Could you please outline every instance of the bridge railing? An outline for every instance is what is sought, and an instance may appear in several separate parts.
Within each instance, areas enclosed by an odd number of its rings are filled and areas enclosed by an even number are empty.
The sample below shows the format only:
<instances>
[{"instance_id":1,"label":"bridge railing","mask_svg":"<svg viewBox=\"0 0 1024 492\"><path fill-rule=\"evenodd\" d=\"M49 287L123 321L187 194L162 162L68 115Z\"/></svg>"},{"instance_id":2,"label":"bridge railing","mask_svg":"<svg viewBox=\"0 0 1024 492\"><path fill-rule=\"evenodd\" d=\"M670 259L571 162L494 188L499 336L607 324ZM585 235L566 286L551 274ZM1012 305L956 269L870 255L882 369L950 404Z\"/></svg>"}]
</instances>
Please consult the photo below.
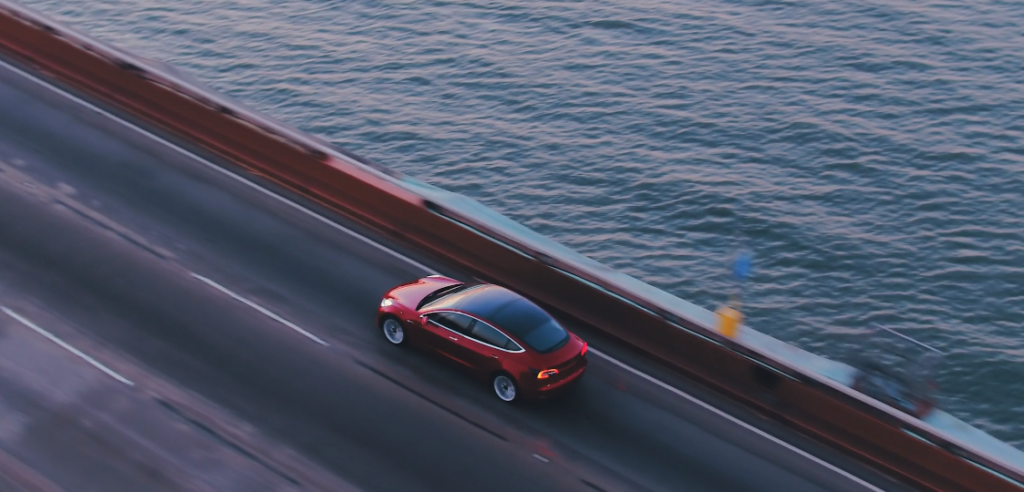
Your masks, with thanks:
<instances>
[{"instance_id":1,"label":"bridge railing","mask_svg":"<svg viewBox=\"0 0 1024 492\"><path fill-rule=\"evenodd\" d=\"M602 265L541 236L471 200L416 181L260 115L200 87L171 70L100 43L19 6L0 0L0 52L76 91L89 94L126 118L140 120L203 152L213 153L249 172L294 191L390 237L487 279L512 287L562 315L588 325L727 396L923 490L947 492L973 491L994 492L1024 491L1024 463L1019 452L977 431L956 433L898 411L849 388L847 384L813 369L821 360L748 328L732 339L717 332L713 313Z\"/></svg>"}]
</instances>

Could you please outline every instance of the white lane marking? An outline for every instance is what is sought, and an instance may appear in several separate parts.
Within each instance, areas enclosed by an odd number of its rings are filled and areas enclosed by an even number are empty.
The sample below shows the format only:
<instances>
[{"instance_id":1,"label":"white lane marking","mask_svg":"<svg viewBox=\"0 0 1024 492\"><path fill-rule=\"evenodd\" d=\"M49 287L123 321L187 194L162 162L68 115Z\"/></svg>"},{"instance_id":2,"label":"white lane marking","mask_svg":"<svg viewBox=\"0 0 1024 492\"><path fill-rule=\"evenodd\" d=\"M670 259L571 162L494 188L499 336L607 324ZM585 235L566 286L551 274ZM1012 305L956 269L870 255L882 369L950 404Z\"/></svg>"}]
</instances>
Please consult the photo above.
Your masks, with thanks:
<instances>
[{"instance_id":1,"label":"white lane marking","mask_svg":"<svg viewBox=\"0 0 1024 492\"><path fill-rule=\"evenodd\" d=\"M21 323L65 349L81 358L87 362L113 378L129 386L134 386L133 382L105 366L91 357L43 329L36 325L31 321L23 317L9 308L0 306L0 310Z\"/></svg>"},{"instance_id":2,"label":"white lane marking","mask_svg":"<svg viewBox=\"0 0 1024 492\"><path fill-rule=\"evenodd\" d=\"M6 62L0 59L0 65L66 98L84 106L115 121L147 138L164 145L178 153L195 160L216 171L300 211L332 227L387 253L400 260L427 273L434 273L434 270L400 253L331 220L305 207L271 191L245 178L211 162L144 129L120 118L92 104Z\"/></svg>"},{"instance_id":3,"label":"white lane marking","mask_svg":"<svg viewBox=\"0 0 1024 492\"><path fill-rule=\"evenodd\" d=\"M550 461L549 459L536 453L535 453L531 456L535 459L544 463L549 463Z\"/></svg>"},{"instance_id":4,"label":"white lane marking","mask_svg":"<svg viewBox=\"0 0 1024 492\"><path fill-rule=\"evenodd\" d=\"M883 492L885 491L827 462L765 432L697 398L628 365L590 346L589 352L607 360L619 367L626 370L643 379L686 399L695 404L718 415L723 418L793 452L798 455L822 466L873 492Z\"/></svg>"},{"instance_id":5,"label":"white lane marking","mask_svg":"<svg viewBox=\"0 0 1024 492\"><path fill-rule=\"evenodd\" d=\"M325 346L329 344L320 338L257 304L233 292L210 279L195 273L190 273L191 276L207 284L252 308L318 343Z\"/></svg>"}]
</instances>

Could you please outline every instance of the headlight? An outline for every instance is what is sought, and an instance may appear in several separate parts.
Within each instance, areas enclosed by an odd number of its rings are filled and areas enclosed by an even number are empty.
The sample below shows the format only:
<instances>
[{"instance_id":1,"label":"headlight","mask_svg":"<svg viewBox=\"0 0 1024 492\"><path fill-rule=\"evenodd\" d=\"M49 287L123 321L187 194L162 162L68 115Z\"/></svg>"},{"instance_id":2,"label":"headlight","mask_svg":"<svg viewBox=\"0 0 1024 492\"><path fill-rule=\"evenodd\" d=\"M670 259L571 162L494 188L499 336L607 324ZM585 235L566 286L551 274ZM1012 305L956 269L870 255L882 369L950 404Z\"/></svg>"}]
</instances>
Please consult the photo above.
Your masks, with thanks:
<instances>
[{"instance_id":1,"label":"headlight","mask_svg":"<svg viewBox=\"0 0 1024 492\"><path fill-rule=\"evenodd\" d=\"M387 307L392 305L393 303L392 299L388 298L385 298L381 301L380 306L383 307Z\"/></svg>"}]
</instances>

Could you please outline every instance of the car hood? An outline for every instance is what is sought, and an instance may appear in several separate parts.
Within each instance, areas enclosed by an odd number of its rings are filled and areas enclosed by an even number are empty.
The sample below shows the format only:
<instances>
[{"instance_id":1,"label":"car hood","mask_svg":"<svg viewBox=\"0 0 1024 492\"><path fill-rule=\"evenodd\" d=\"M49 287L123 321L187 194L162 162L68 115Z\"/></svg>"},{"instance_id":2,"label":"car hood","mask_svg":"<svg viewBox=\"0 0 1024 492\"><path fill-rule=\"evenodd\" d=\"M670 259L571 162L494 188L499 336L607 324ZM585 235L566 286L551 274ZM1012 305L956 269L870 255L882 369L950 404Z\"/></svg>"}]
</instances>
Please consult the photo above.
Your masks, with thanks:
<instances>
[{"instance_id":1,"label":"car hood","mask_svg":"<svg viewBox=\"0 0 1024 492\"><path fill-rule=\"evenodd\" d=\"M437 290L448 286L463 283L447 277L439 276L437 277L427 277L411 283L399 286L391 290L386 296L392 298L397 302L410 309L414 309L422 299L431 293Z\"/></svg>"}]
</instances>

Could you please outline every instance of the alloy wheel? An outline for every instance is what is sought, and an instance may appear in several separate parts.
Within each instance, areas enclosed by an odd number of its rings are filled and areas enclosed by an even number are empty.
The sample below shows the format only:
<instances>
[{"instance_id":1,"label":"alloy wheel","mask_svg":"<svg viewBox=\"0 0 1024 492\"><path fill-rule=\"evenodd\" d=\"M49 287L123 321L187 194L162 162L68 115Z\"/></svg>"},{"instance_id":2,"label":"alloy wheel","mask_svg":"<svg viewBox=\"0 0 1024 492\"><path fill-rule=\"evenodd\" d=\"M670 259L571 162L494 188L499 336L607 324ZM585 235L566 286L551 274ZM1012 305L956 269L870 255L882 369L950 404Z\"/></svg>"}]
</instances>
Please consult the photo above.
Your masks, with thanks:
<instances>
[{"instance_id":1,"label":"alloy wheel","mask_svg":"<svg viewBox=\"0 0 1024 492\"><path fill-rule=\"evenodd\" d=\"M394 345L401 345L404 341L404 330L400 323L395 319L391 318L387 318L382 324L382 328L386 338Z\"/></svg>"},{"instance_id":2,"label":"alloy wheel","mask_svg":"<svg viewBox=\"0 0 1024 492\"><path fill-rule=\"evenodd\" d=\"M514 382L507 376L503 374L498 374L493 381L493 385L496 395L502 400L506 402L512 402L517 397L517 390Z\"/></svg>"}]
</instances>

